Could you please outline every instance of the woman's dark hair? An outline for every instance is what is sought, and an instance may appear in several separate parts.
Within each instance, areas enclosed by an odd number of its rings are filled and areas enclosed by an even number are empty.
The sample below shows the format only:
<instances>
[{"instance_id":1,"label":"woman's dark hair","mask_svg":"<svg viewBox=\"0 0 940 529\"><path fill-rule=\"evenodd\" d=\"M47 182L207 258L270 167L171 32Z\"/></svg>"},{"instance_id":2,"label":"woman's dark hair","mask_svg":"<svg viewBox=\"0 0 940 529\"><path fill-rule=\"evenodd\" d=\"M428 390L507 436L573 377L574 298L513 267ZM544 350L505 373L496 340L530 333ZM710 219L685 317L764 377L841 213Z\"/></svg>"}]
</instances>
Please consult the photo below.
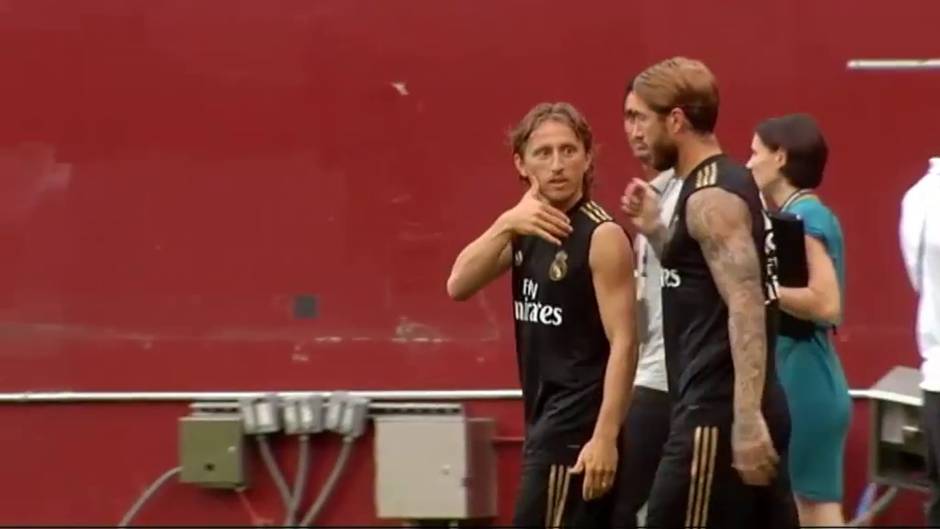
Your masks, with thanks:
<instances>
[{"instance_id":1,"label":"woman's dark hair","mask_svg":"<svg viewBox=\"0 0 940 529\"><path fill-rule=\"evenodd\" d=\"M810 115L799 113L767 119L758 125L755 132L763 144L772 151L784 150L787 155L786 163L780 170L791 184L802 189L813 189L821 184L828 155L828 147L824 137L817 123Z\"/></svg>"}]
</instances>

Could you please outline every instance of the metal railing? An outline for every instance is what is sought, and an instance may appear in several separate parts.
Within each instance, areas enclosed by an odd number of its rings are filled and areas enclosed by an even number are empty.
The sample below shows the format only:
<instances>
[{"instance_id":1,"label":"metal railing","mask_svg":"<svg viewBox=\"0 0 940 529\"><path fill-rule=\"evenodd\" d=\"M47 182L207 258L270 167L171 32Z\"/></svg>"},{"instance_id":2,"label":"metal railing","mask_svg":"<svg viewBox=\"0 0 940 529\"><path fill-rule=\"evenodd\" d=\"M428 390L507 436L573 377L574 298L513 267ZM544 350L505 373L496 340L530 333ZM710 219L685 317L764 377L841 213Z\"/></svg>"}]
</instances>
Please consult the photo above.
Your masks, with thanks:
<instances>
[{"instance_id":1,"label":"metal railing","mask_svg":"<svg viewBox=\"0 0 940 529\"><path fill-rule=\"evenodd\" d=\"M857 59L849 60L846 65L847 69L852 70L876 70L880 71L889 70L901 70L908 71L940 69L940 59L934 58L923 58L919 59Z\"/></svg>"},{"instance_id":2,"label":"metal railing","mask_svg":"<svg viewBox=\"0 0 940 529\"><path fill-rule=\"evenodd\" d=\"M236 401L248 398L259 398L272 395L279 397L297 397L318 395L327 398L334 392L326 391L182 391L158 392L130 391L100 392L64 391L62 392L12 392L0 393L0 404L61 403L145 402L165 403L172 402L203 402ZM365 398L371 401L389 402L466 401L513 400L521 399L521 389L484 389L482 390L381 390L347 391L349 395ZM872 396L870 389L852 389L849 394L855 399L866 399Z\"/></svg>"}]
</instances>

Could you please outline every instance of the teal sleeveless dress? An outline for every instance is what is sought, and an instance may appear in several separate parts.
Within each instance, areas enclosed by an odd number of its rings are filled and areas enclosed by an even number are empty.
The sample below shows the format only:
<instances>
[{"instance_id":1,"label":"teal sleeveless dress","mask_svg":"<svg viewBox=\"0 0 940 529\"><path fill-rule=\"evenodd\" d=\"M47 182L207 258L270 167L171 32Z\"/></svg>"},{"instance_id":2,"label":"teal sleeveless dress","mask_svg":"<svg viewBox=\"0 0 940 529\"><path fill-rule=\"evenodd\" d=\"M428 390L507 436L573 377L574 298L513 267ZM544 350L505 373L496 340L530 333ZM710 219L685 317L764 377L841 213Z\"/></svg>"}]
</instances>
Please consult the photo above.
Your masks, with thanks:
<instances>
[{"instance_id":1,"label":"teal sleeveless dress","mask_svg":"<svg viewBox=\"0 0 940 529\"><path fill-rule=\"evenodd\" d=\"M776 344L777 373L786 393L791 417L791 437L789 449L789 468L793 491L799 497L818 502L841 502L843 495L843 474L844 448L852 413L852 403L846 378L830 336L831 326L817 322L815 333L808 339L796 339L779 335ZM815 195L803 195L784 207L784 211L795 214L803 220L806 235L821 241L834 265L843 301L845 284L844 241L838 218Z\"/></svg>"}]
</instances>

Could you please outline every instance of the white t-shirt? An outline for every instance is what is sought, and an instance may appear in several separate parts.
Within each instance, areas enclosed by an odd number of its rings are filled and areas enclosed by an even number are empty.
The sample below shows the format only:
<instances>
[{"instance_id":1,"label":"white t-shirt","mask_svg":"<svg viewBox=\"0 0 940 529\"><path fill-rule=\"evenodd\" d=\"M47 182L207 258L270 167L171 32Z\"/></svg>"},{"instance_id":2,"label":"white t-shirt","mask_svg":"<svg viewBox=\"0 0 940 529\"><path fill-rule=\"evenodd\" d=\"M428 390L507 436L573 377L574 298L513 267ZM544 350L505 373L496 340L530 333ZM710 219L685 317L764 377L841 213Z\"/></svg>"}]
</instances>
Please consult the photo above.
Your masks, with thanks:
<instances>
[{"instance_id":1,"label":"white t-shirt","mask_svg":"<svg viewBox=\"0 0 940 529\"><path fill-rule=\"evenodd\" d=\"M910 188L903 198L899 231L902 254L910 282L919 295L916 330L918 347L923 360L921 370L923 377L921 388L926 391L940 392L940 207L940 157L930 159L930 166L925 176Z\"/></svg>"},{"instance_id":2,"label":"white t-shirt","mask_svg":"<svg viewBox=\"0 0 940 529\"><path fill-rule=\"evenodd\" d=\"M637 371L634 384L661 391L667 391L668 387L663 334L663 319L660 282L661 264L643 236L639 234L636 238L637 312L637 324L639 348ZM656 176L650 183L660 192L661 219L665 225L669 223L676 205L682 181L674 176L674 171L670 169Z\"/></svg>"}]
</instances>

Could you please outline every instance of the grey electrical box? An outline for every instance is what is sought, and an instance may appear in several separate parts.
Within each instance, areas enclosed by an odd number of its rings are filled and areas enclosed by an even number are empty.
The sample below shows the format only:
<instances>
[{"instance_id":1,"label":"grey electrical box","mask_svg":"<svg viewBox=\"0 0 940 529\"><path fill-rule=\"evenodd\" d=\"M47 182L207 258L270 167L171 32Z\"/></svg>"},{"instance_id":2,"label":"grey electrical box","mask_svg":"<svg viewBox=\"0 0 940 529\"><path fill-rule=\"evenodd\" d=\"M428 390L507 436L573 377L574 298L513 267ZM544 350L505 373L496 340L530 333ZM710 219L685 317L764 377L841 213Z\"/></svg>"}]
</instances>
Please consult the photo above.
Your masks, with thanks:
<instances>
[{"instance_id":1,"label":"grey electrical box","mask_svg":"<svg viewBox=\"0 0 940 529\"><path fill-rule=\"evenodd\" d=\"M442 519L451 520L481 519L495 517L497 513L497 485L496 460L493 443L495 424L491 418L469 418L462 415L387 415L375 417L375 492L377 517L387 519L426 520Z\"/></svg>"},{"instance_id":2,"label":"grey electrical box","mask_svg":"<svg viewBox=\"0 0 940 529\"><path fill-rule=\"evenodd\" d=\"M925 439L921 428L922 392L919 386L922 379L919 371L910 367L896 366L869 390L870 402L870 426L871 430L869 472L872 482L909 489L925 491L929 488L926 479L926 450Z\"/></svg>"},{"instance_id":3,"label":"grey electrical box","mask_svg":"<svg viewBox=\"0 0 940 529\"><path fill-rule=\"evenodd\" d=\"M235 414L210 414L202 416L187 416L179 419L179 454L181 469L180 482L196 484L206 487L231 489L240 488L246 485L244 438L241 417Z\"/></svg>"}]
</instances>

